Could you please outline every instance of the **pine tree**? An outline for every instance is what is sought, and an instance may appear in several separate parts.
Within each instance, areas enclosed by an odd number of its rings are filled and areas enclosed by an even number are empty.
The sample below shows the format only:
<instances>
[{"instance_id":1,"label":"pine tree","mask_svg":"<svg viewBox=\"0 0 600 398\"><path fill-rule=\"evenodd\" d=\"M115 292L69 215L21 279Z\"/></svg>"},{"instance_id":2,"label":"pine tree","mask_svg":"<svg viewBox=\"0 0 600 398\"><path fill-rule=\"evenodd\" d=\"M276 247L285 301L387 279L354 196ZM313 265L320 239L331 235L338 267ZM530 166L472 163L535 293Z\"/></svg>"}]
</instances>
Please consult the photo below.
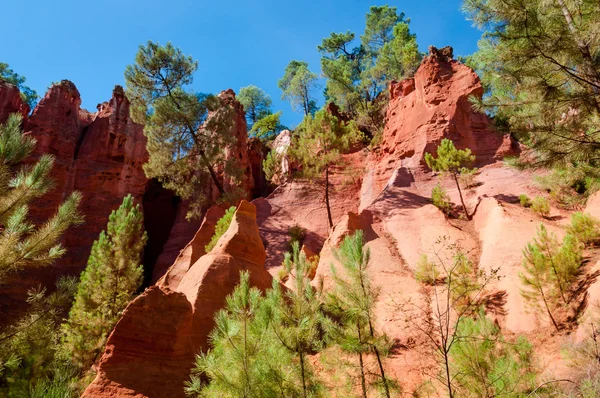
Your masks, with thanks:
<instances>
[{"instance_id":1,"label":"pine tree","mask_svg":"<svg viewBox=\"0 0 600 398\"><path fill-rule=\"evenodd\" d=\"M373 372L377 377L376 384L382 387L385 396L390 398L392 389L397 386L393 379L386 375L382 361L389 351L390 345L388 337L375 329L375 305L379 296L379 288L373 286L368 270L370 258L370 250L364 248L364 232L359 230L351 236L347 236L334 254L343 266L341 274L332 264L331 270L335 286L334 292L327 295L327 306L336 319L340 320L340 324L330 323L328 328L334 341L346 352L357 356L359 376L363 398L367 398L369 381L369 371L366 365L366 356L371 353L375 355L377 363L377 370Z\"/></svg>"},{"instance_id":2,"label":"pine tree","mask_svg":"<svg viewBox=\"0 0 600 398\"><path fill-rule=\"evenodd\" d=\"M434 284L426 293L422 303L416 303L411 299L399 305L399 310L405 314L410 322L410 327L415 329L425 337L426 344L430 357L440 365L440 372L427 373L432 379L438 381L444 388L450 398L462 396L455 381L456 375L453 365L452 351L457 344L469 339L461 330L461 323L477 314L484 300L486 286L493 280L497 280L497 270L493 270L487 274L477 269L457 244L448 243L448 237L441 237L433 247L431 259L428 255L428 261L432 263L431 267L436 269L443 280L443 285Z\"/></svg>"},{"instance_id":3,"label":"pine tree","mask_svg":"<svg viewBox=\"0 0 600 398\"><path fill-rule=\"evenodd\" d=\"M468 148L463 150L456 149L453 142L445 137L441 142L437 149L437 158L435 158L429 153L425 153L425 160L428 166L434 171L449 173L455 181L466 218L470 221L471 217L466 207L462 194L459 181L459 175L462 173L471 171L467 167L474 163L475 157Z\"/></svg>"},{"instance_id":4,"label":"pine tree","mask_svg":"<svg viewBox=\"0 0 600 398\"><path fill-rule=\"evenodd\" d=\"M305 116L310 114L314 114L317 108L312 92L317 87L317 75L310 71L306 62L293 60L288 65L285 70L285 75L278 82L278 86L283 92L282 99L290 101L294 109L303 111Z\"/></svg>"},{"instance_id":5,"label":"pine tree","mask_svg":"<svg viewBox=\"0 0 600 398\"><path fill-rule=\"evenodd\" d=\"M449 354L451 362L452 379L461 397L496 397L500 396L525 397L533 389L535 381L535 373L533 369L533 346L523 337L518 337L515 342L506 341L499 327L481 311L475 318L470 317L462 318L458 324L456 332L460 337L450 350Z\"/></svg>"},{"instance_id":6,"label":"pine tree","mask_svg":"<svg viewBox=\"0 0 600 398\"><path fill-rule=\"evenodd\" d=\"M198 217L207 199L205 194L208 181L212 182L222 196L226 193L218 173L219 169L224 169L231 178L236 176L237 159L233 157L228 158L224 149L234 143L236 138L231 133L235 112L232 106L223 104L215 96L196 93L187 89L199 64L170 43L164 46L150 41L147 45L140 46L134 64L127 67L125 73L128 97L132 103L132 116L135 121L144 124L149 160L143 167L148 178L156 178L167 188L176 192L180 197L191 200L188 217Z\"/></svg>"},{"instance_id":7,"label":"pine tree","mask_svg":"<svg viewBox=\"0 0 600 398\"><path fill-rule=\"evenodd\" d=\"M582 244L569 233L564 237L562 245L554 234L549 233L541 223L536 236L527 246L523 252L523 272L519 275L524 287L521 292L522 295L532 307L536 308L541 306L547 313L554 327L558 332L560 323L554 314L556 308L567 306L571 303L572 294L580 273L580 267L583 260L582 253Z\"/></svg>"},{"instance_id":8,"label":"pine tree","mask_svg":"<svg viewBox=\"0 0 600 398\"><path fill-rule=\"evenodd\" d=\"M80 224L83 219L77 209L82 196L77 192L72 193L58 209L55 215L39 227L28 221L28 203L44 195L52 186L50 175L55 159L49 155L43 155L38 162L30 166L18 166L20 162L30 155L36 144L35 139L22 133L21 129L22 115L11 114L5 124L0 126L0 285L9 274L27 267L49 265L64 254L65 250L60 243L63 233L71 226Z\"/></svg>"},{"instance_id":9,"label":"pine tree","mask_svg":"<svg viewBox=\"0 0 600 398\"><path fill-rule=\"evenodd\" d=\"M256 122L272 113L271 107L272 103L270 96L257 86L250 85L240 89L236 99L243 105L248 123L248 129L250 130Z\"/></svg>"},{"instance_id":10,"label":"pine tree","mask_svg":"<svg viewBox=\"0 0 600 398\"><path fill-rule=\"evenodd\" d=\"M370 105L385 89L389 81L410 76L418 65L420 54L416 45L416 36L410 33L408 27L410 20L404 18L404 13L398 13L396 7L391 7L387 6L372 6L366 16L366 27L358 46L352 47L356 37L355 33L348 31L344 33L333 33L322 41L318 49L321 54L321 68L327 80L325 91L326 99L333 101L344 111L354 116L368 113Z\"/></svg>"},{"instance_id":11,"label":"pine tree","mask_svg":"<svg viewBox=\"0 0 600 398\"><path fill-rule=\"evenodd\" d=\"M60 347L60 323L65 313L71 305L74 294L77 288L77 279L72 277L65 277L58 280L55 291L49 293L46 288L30 289L28 294L29 311L15 323L0 331L0 397L8 390L10 396L25 396L18 394L40 384L48 384L48 380L54 379L56 369L67 370L69 365L57 357ZM70 380L65 380L64 387L72 390ZM75 397L75 391L70 395L62 395L66 398Z\"/></svg>"},{"instance_id":12,"label":"pine tree","mask_svg":"<svg viewBox=\"0 0 600 398\"><path fill-rule=\"evenodd\" d=\"M495 120L534 149L538 156L533 163L537 165L552 165L567 166L579 164L588 164L597 167L600 132L597 127L600 119L600 59L597 55L600 49L597 33L600 27L600 4L594 0L575 1L571 0L464 0L464 8L469 18L484 31L479 50L473 57L473 64L477 69L488 92L482 101L477 101L478 108L495 114Z\"/></svg>"},{"instance_id":13,"label":"pine tree","mask_svg":"<svg viewBox=\"0 0 600 398\"><path fill-rule=\"evenodd\" d=\"M323 109L315 113L314 117L310 115L306 116L298 130L292 155L303 165L303 173L307 176L315 176L324 173L325 185L325 200L328 218L329 226L333 228L333 222L330 205L330 171L332 166L337 165L341 157L341 153L346 150L353 144L359 142L363 137L352 120L347 125L341 122L327 111Z\"/></svg>"},{"instance_id":14,"label":"pine tree","mask_svg":"<svg viewBox=\"0 0 600 398\"><path fill-rule=\"evenodd\" d=\"M103 231L93 245L86 269L81 274L80 282L68 320L63 326L64 335L63 340L64 349L77 365L83 368L90 366L101 351L108 335L118 320L123 310L140 287L143 279L142 253L148 236L143 229L143 214L139 205L134 205L133 196L127 195L119 208L110 215L106 231Z\"/></svg>"},{"instance_id":15,"label":"pine tree","mask_svg":"<svg viewBox=\"0 0 600 398\"><path fill-rule=\"evenodd\" d=\"M274 280L272 289L267 293L268 301L272 311L272 320L271 324L273 331L281 345L296 359L297 372L292 378L301 381L301 396L306 397L320 396L319 391L320 384L312 369L308 356L319 351L322 347L321 303L319 292L311 285L309 276L311 271L311 265L300 248L299 242L292 243L292 253L286 253L284 261L284 267L292 281L292 288L284 291L279 282Z\"/></svg>"},{"instance_id":16,"label":"pine tree","mask_svg":"<svg viewBox=\"0 0 600 398\"><path fill-rule=\"evenodd\" d=\"M197 356L191 379L186 386L186 393L191 396L202 397L257 397L294 396L294 389L286 377L291 360L289 354L275 339L270 327L270 313L260 289L250 287L250 274L246 271L240 273L240 283L231 295L227 297L225 308L215 315L215 326L210 335L211 350ZM204 382L208 377L208 383Z\"/></svg>"}]
</instances>

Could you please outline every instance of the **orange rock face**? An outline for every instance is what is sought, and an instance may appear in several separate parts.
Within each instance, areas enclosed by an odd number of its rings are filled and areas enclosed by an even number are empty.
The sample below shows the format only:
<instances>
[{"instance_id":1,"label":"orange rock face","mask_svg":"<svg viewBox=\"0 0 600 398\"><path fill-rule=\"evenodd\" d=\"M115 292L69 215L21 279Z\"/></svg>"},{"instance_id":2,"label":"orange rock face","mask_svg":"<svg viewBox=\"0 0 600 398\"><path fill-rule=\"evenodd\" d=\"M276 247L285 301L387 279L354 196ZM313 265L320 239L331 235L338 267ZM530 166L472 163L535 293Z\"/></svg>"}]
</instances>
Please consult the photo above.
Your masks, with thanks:
<instances>
[{"instance_id":1,"label":"orange rock face","mask_svg":"<svg viewBox=\"0 0 600 398\"><path fill-rule=\"evenodd\" d=\"M386 122L380 151L370 158L368 170L364 177L365 182L361 207L362 209L377 196L392 177L395 171L404 167L409 174L418 174L427 171L424 161L424 154L428 152L435 153L437 147L443 138L452 139L458 148L470 148L477 158L478 165L500 160L507 155L518 153L518 146L506 135L496 132L487 116L474 110L469 100L470 96L479 97L483 96L483 88L477 74L469 67L442 55L434 48L429 56L425 57L414 77L390 84L390 100L386 116Z\"/></svg>"},{"instance_id":2,"label":"orange rock face","mask_svg":"<svg viewBox=\"0 0 600 398\"><path fill-rule=\"evenodd\" d=\"M250 284L264 290L272 285L272 279L264 266L266 255L256 222L256 207L243 200L238 207L230 226L213 250L190 264L205 244L205 234L202 228L172 268L179 271L177 279L170 274L130 303L108 340L104 354L100 362L97 377L84 393L82 397L121 397L125 396L162 398L185 397L183 386L189 376L195 354L208 348L208 335L212 329L214 313L224 306L226 296L232 292L239 281L239 271L250 271ZM212 219L217 217L217 209L210 213Z\"/></svg>"},{"instance_id":3,"label":"orange rock face","mask_svg":"<svg viewBox=\"0 0 600 398\"><path fill-rule=\"evenodd\" d=\"M51 87L24 124L24 131L37 139L37 145L32 155L26 162L34 162L43 154L55 155L55 163L51 175L55 185L53 189L30 206L31 217L36 222L42 222L52 216L62 201L75 189L84 195L79 209L85 216L85 224L68 230L62 239L68 253L51 267L27 271L10 283L10 287L3 286L0 292L0 313L10 314L19 309L13 303L24 303L27 289L40 283L52 286L57 277L66 273L79 274L85 267L93 242L106 226L110 212L120 205L123 197L130 193L140 202L147 182L142 167L147 158L143 127L129 119L129 103L120 86L116 86L110 101L99 105L98 112L92 114L80 108L81 101L79 93L74 84L66 80ZM4 91L0 86L0 98L4 97Z\"/></svg>"}]
</instances>

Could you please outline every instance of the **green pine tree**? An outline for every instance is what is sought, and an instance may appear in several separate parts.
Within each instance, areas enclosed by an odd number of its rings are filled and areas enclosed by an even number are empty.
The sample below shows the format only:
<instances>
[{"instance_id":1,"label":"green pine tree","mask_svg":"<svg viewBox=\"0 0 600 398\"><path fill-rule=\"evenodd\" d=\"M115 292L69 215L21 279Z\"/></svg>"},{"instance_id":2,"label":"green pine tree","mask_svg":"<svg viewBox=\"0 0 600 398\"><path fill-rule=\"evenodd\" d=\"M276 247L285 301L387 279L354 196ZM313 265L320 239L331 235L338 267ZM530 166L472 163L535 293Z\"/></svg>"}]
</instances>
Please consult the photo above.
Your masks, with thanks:
<instances>
[{"instance_id":1,"label":"green pine tree","mask_svg":"<svg viewBox=\"0 0 600 398\"><path fill-rule=\"evenodd\" d=\"M147 240L147 235L143 228L143 214L139 205L134 205L133 196L127 195L119 208L110 215L106 231L103 231L93 245L86 269L82 272L74 303L67 321L63 326L63 343L65 352L78 366L85 368L91 365L103 348L106 338L118 320L122 312L142 283L143 275L143 267L141 263L142 253Z\"/></svg>"},{"instance_id":2,"label":"green pine tree","mask_svg":"<svg viewBox=\"0 0 600 398\"><path fill-rule=\"evenodd\" d=\"M362 134L358 129L353 121L346 124L341 122L323 108L313 116L307 115L302 123L298 128L296 138L296 143L293 147L292 155L303 165L303 173L307 176L319 176L324 172L325 186L325 197L329 226L333 228L333 222L330 205L330 172L333 165L339 166L342 152L347 150L353 144L360 142L363 138Z\"/></svg>"},{"instance_id":3,"label":"green pine tree","mask_svg":"<svg viewBox=\"0 0 600 398\"><path fill-rule=\"evenodd\" d=\"M299 380L302 398L320 396L319 390L321 385L314 372L309 359L309 355L316 353L322 348L321 302L319 293L316 288L311 285L309 276L311 271L311 265L300 248L299 242L292 243L292 253L285 253L284 266L293 286L289 289L282 288L279 282L274 280L272 289L268 293L267 298L272 310L272 329L278 340L295 360L296 373L292 376L292 380Z\"/></svg>"},{"instance_id":4,"label":"green pine tree","mask_svg":"<svg viewBox=\"0 0 600 398\"><path fill-rule=\"evenodd\" d=\"M43 196L52 186L50 175L55 159L49 155L43 155L35 164L28 166L18 166L21 162L31 154L36 144L35 139L22 133L21 129L22 115L11 114L5 124L0 125L0 227L0 285L10 273L29 267L49 265L64 254L65 250L60 243L61 236L69 227L82 223L83 219L77 209L82 195L74 191L58 209L55 215L39 227L28 221L28 204L34 200Z\"/></svg>"},{"instance_id":5,"label":"green pine tree","mask_svg":"<svg viewBox=\"0 0 600 398\"><path fill-rule=\"evenodd\" d=\"M471 171L468 167L474 162L475 157L468 148L463 150L458 150L452 141L444 137L437 149L437 158L435 158L429 153L425 153L425 160L427 164L433 171L440 172L449 173L455 182L458 190L461 202L466 217L469 221L471 218L464 201L459 181L459 174Z\"/></svg>"},{"instance_id":6,"label":"green pine tree","mask_svg":"<svg viewBox=\"0 0 600 398\"><path fill-rule=\"evenodd\" d=\"M43 385L53 384L57 388L70 392L70 394L60 395L65 398L75 397L77 392L73 384L76 380L68 362L60 359L57 355L60 349L60 323L65 313L71 305L77 286L77 279L69 276L58 280L55 291L48 293L46 288L31 289L28 293L29 311L15 323L0 331L0 396L16 397L29 396L23 392L33 389L41 389ZM62 374L60 380L55 380L57 371Z\"/></svg>"},{"instance_id":7,"label":"green pine tree","mask_svg":"<svg viewBox=\"0 0 600 398\"><path fill-rule=\"evenodd\" d=\"M397 387L395 381L386 375L382 360L388 353L391 345L388 337L378 331L375 327L375 305L379 296L379 288L373 286L368 270L370 258L370 250L364 248L364 232L359 230L351 236L347 236L334 253L342 266L342 273L332 265L331 269L335 287L334 291L327 296L327 308L340 323L329 322L329 330L332 340L339 345L343 351L356 356L358 360L358 368L362 397L367 398L370 381L369 374L371 373L366 364L366 358L368 354L374 354L377 364L377 369L372 372L377 378L375 385L381 387L385 396L389 398L393 389Z\"/></svg>"},{"instance_id":8,"label":"green pine tree","mask_svg":"<svg viewBox=\"0 0 600 398\"><path fill-rule=\"evenodd\" d=\"M285 74L278 82L278 86L283 92L282 99L289 100L293 108L304 112L304 115L314 114L317 108L316 102L313 97L312 91L316 88L318 76L309 70L307 62L292 60L285 69Z\"/></svg>"},{"instance_id":9,"label":"green pine tree","mask_svg":"<svg viewBox=\"0 0 600 398\"><path fill-rule=\"evenodd\" d=\"M548 315L555 329L559 331L560 322L554 314L556 309L571 304L572 294L580 273L580 269L583 259L583 244L569 234L564 237L562 245L554 234L549 233L541 223L535 239L524 248L523 271L519 276L525 288L521 290L522 295L533 308L541 307Z\"/></svg>"},{"instance_id":10,"label":"green pine tree","mask_svg":"<svg viewBox=\"0 0 600 398\"><path fill-rule=\"evenodd\" d=\"M149 160L143 167L148 178L157 178L164 187L175 191L181 198L190 199L190 209L187 217L197 217L201 215L202 206L207 202L206 191L207 186L211 180L221 196L226 194L222 181L219 175L219 169L223 169L230 178L235 179L241 174L235 157L227 157L225 149L236 141L236 137L231 132L235 115L235 111L232 106L223 104L214 96L197 93L187 89L193 80L193 75L199 64L170 43L164 46L150 41L145 45L140 46L133 65L127 67L125 73L128 97L132 103L132 116L135 121L144 124Z\"/></svg>"},{"instance_id":11,"label":"green pine tree","mask_svg":"<svg viewBox=\"0 0 600 398\"><path fill-rule=\"evenodd\" d=\"M472 63L478 71L489 94L476 103L480 109L494 113L496 121L534 149L538 156L533 163L539 165L551 165L568 166L578 164L587 164L598 167L600 134L598 127L600 117L600 58L598 54L600 47L597 34L600 24L600 4L594 0L557 0L553 1L537 0L464 0L464 8L469 18L484 31L478 52L472 57Z\"/></svg>"},{"instance_id":12,"label":"green pine tree","mask_svg":"<svg viewBox=\"0 0 600 398\"><path fill-rule=\"evenodd\" d=\"M291 362L289 354L277 341L270 328L270 312L261 291L250 286L250 274L246 271L240 273L240 283L231 295L227 297L225 308L219 311L215 316L215 326L210 335L211 350L197 356L191 379L186 386L186 393L191 396L200 397L280 397L295 396L294 387L287 379Z\"/></svg>"},{"instance_id":13,"label":"green pine tree","mask_svg":"<svg viewBox=\"0 0 600 398\"><path fill-rule=\"evenodd\" d=\"M416 36L410 33L408 27L410 20L404 18L404 13L398 13L396 7L391 7L387 6L372 6L366 16L366 26L364 34L360 38L360 45L352 47L356 37L354 32L334 33L324 39L318 49L321 54L321 68L327 80L325 89L326 99L333 101L344 111L353 116L369 113L371 104L385 90L389 81L406 77L412 75L421 58L416 43Z\"/></svg>"},{"instance_id":14,"label":"green pine tree","mask_svg":"<svg viewBox=\"0 0 600 398\"><path fill-rule=\"evenodd\" d=\"M250 130L256 122L265 117L272 114L271 105L272 107L272 102L270 96L257 86L249 85L240 89L236 99L243 105L248 123L248 129Z\"/></svg>"},{"instance_id":15,"label":"green pine tree","mask_svg":"<svg viewBox=\"0 0 600 398\"><path fill-rule=\"evenodd\" d=\"M496 397L500 396L521 397L526 397L533 388L535 383L535 373L533 369L533 346L523 337L518 337L515 342L506 341L500 329L482 310L475 318L467 317L460 320L456 333L460 337L450 349L449 356L451 361L452 379L455 386L461 397Z\"/></svg>"}]
</instances>

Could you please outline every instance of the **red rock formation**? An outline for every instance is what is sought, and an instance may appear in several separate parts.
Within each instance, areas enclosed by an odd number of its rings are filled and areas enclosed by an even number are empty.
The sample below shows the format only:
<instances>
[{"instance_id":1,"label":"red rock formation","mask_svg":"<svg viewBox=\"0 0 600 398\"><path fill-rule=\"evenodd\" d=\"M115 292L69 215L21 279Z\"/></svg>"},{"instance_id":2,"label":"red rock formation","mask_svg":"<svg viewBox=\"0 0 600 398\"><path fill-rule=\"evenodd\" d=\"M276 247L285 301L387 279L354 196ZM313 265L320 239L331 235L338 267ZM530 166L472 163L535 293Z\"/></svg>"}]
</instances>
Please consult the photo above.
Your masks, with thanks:
<instances>
[{"instance_id":1,"label":"red rock formation","mask_svg":"<svg viewBox=\"0 0 600 398\"><path fill-rule=\"evenodd\" d=\"M459 148L469 147L479 160L501 159L505 155L511 152L510 140L493 130L489 119L485 114L474 111L469 100L470 96L481 97L484 90L478 77L472 69L450 58L438 55L437 49L425 58L413 78L400 82L391 82L390 87L391 99L387 113L387 120L382 145L384 152L393 154L398 158L414 157L415 163L422 162L424 153L434 151L443 138L451 138Z\"/></svg>"},{"instance_id":2,"label":"red rock formation","mask_svg":"<svg viewBox=\"0 0 600 398\"><path fill-rule=\"evenodd\" d=\"M13 313L16 309L14 303L23 303L28 289L40 283L51 286L58 276L66 273L77 274L85 267L93 242L106 226L109 214L121 204L123 197L130 193L140 202L144 192L147 180L141 167L147 158L143 126L134 123L129 117L129 103L121 87L117 86L110 101L99 106L98 113L92 114L80 108L81 101L79 93L74 84L66 80L51 87L24 125L24 130L37 139L36 149L26 162L34 162L43 154L49 153L55 156L55 164L51 174L55 187L31 206L31 216L34 221L41 222L52 216L62 201L75 189L84 195L79 209L85 216L85 225L67 230L62 242L67 249L67 254L52 266L29 271L19 275L11 284L9 295L1 292L0 313Z\"/></svg>"},{"instance_id":3,"label":"red rock formation","mask_svg":"<svg viewBox=\"0 0 600 398\"><path fill-rule=\"evenodd\" d=\"M394 171L403 167L407 169L403 174L419 174L426 170L423 153L434 152L443 138L452 139L458 148L470 148L477 158L477 163L481 164L488 163L518 152L518 147L512 143L510 137L496 132L487 116L474 110L469 100L470 96L481 97L484 91L479 78L472 69L451 58L453 53L450 47L439 50L432 47L430 55L424 58L414 77L390 84L390 101L387 112L382 144L380 150L371 157L365 179L361 208L365 207L379 194L390 179Z\"/></svg>"},{"instance_id":4,"label":"red rock formation","mask_svg":"<svg viewBox=\"0 0 600 398\"><path fill-rule=\"evenodd\" d=\"M29 107L22 99L18 88L11 84L0 80L0 123L4 123L10 113L20 113L25 119L30 111Z\"/></svg>"},{"instance_id":5,"label":"red rock formation","mask_svg":"<svg viewBox=\"0 0 600 398\"><path fill-rule=\"evenodd\" d=\"M171 279L166 278L159 284L147 290L129 305L110 336L95 379L85 392L82 397L120 397L125 396L162 398L185 397L183 389L184 382L188 380L195 354L208 348L208 335L214 325L213 318L215 312L224 306L226 296L231 293L239 281L239 271L250 270L250 284L264 290L272 285L272 278L264 267L266 255L256 222L256 207L243 200L237 210L229 228L210 253L199 258L181 278ZM199 233L196 237L200 242L192 242L179 261L186 264L196 257L195 248L202 248L204 233Z\"/></svg>"},{"instance_id":6,"label":"red rock formation","mask_svg":"<svg viewBox=\"0 0 600 398\"><path fill-rule=\"evenodd\" d=\"M56 187L31 209L34 216L44 219L51 215L66 196L75 190L82 192L83 198L80 209L85 216L85 225L71 229L65 234L65 245L68 249L67 255L57 263L55 267L65 267L77 273L84 268L93 242L105 227L109 214L121 204L123 197L130 193L140 202L147 182L142 166L147 159L143 126L135 123L129 117L129 103L120 86L115 87L111 100L98 106L98 113L92 114L80 108L81 100L74 83L64 81L52 87L36 108L26 124L26 131L39 141L31 159L33 160L46 153L54 154L56 161L52 174Z\"/></svg>"},{"instance_id":7,"label":"red rock formation","mask_svg":"<svg viewBox=\"0 0 600 398\"><path fill-rule=\"evenodd\" d=\"M229 135L236 137L235 144L231 147L225 149L226 157L229 159L233 158L236 159L240 174L240 180L236 181L228 176L224 174L224 188L226 192L233 192L238 188L249 197L254 188L254 183L251 164L248 155L247 136L247 124L244 111L243 106L235 97L235 93L231 88L221 92L218 96L221 104L233 108L234 112L234 120ZM213 115L209 115L209 120L212 116Z\"/></svg>"}]
</instances>

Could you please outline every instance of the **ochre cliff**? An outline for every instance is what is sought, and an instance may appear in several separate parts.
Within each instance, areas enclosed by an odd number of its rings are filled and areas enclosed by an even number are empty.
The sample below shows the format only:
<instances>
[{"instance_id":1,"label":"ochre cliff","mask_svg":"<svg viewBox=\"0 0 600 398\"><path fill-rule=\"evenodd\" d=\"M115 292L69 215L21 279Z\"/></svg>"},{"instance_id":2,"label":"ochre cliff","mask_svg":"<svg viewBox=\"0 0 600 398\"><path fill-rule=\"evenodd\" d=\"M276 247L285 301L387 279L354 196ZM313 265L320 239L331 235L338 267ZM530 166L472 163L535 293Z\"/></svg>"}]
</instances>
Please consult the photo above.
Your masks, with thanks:
<instances>
[{"instance_id":1,"label":"ochre cliff","mask_svg":"<svg viewBox=\"0 0 600 398\"><path fill-rule=\"evenodd\" d=\"M239 271L250 271L250 284L264 290L272 285L272 278L264 266L266 255L256 222L256 207L248 202L242 201L236 211L230 226L211 252L200 257L208 235L201 230L172 267L179 275L170 274L130 303L108 340L104 354L100 360L97 377L84 393L82 397L150 397L163 398L185 397L183 388L192 367L195 354L208 348L208 336L214 324L213 314L224 306L226 296L231 293L239 281ZM208 213L211 219L216 218L216 210Z\"/></svg>"},{"instance_id":2,"label":"ochre cliff","mask_svg":"<svg viewBox=\"0 0 600 398\"><path fill-rule=\"evenodd\" d=\"M30 206L31 217L36 222L42 222L52 216L62 201L73 191L80 191L83 196L80 208L86 219L83 225L69 229L64 235L63 244L67 249L67 254L52 266L34 270L18 275L9 283L10 287L3 286L0 305L0 313L10 314L20 308L13 304L24 302L27 290L40 283L52 286L57 277L66 273L77 274L84 269L94 240L105 227L110 213L120 205L124 196L130 193L140 202L147 182L142 167L147 158L143 126L134 123L129 116L129 103L120 86L116 86L110 101L100 104L96 113L90 113L80 108L81 103L80 94L73 83L64 80L52 86L36 107L33 112L24 122L24 131L37 139L37 146L27 162L34 162L43 154L53 154L56 160L51 175L54 182L54 188ZM18 111L23 108L17 103L12 109L2 109L6 113ZM0 99L5 97L5 91L0 86Z\"/></svg>"}]
</instances>

